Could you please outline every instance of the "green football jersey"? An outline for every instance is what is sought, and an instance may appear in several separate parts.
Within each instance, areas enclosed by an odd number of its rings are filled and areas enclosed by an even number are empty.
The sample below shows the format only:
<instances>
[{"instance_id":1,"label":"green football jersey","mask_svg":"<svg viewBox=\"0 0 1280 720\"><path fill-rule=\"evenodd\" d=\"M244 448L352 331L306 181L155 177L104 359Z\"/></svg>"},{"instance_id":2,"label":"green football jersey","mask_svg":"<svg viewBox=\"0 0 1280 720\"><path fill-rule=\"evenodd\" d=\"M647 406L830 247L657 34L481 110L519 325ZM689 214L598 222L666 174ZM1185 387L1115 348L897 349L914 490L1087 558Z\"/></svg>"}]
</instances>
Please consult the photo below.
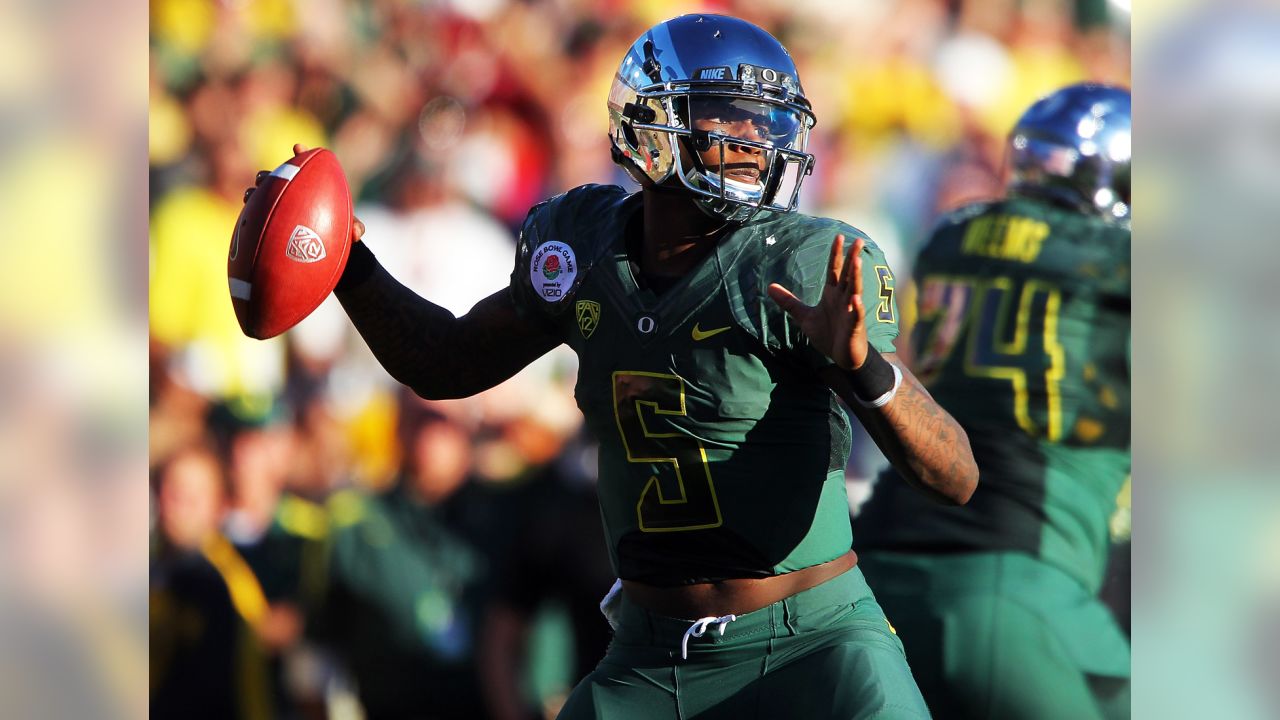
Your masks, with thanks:
<instances>
[{"instance_id":1,"label":"green football jersey","mask_svg":"<svg viewBox=\"0 0 1280 720\"><path fill-rule=\"evenodd\" d=\"M937 401L966 429L980 470L979 486L968 505L957 509L933 504L882 478L855 524L856 548L919 551L1011 550L1028 552L1060 567L1096 591L1106 563L1108 521L1130 469L1130 230L1026 198L968 207L944 219L920 255L915 269L918 318L910 336L914 371Z\"/></svg>"},{"instance_id":2,"label":"green football jersey","mask_svg":"<svg viewBox=\"0 0 1280 720\"><path fill-rule=\"evenodd\" d=\"M764 290L777 281L812 306L820 295L831 245L838 232L851 244L864 233L834 220L765 212L728 236L678 283L658 295L637 280L626 247L627 222L642 208L642 197L615 186L587 185L534 207L522 228L511 294L524 317L546 324L577 352L580 363L575 395L589 428L599 441L599 497L614 568L620 578L667 585L782 574L831 560L848 550L851 540L843 473L849 451L849 421L832 391L820 381L816 370L832 362L814 348ZM864 286L871 344L892 353L897 324L893 276L880 250L868 240L864 252Z\"/></svg>"}]
</instances>

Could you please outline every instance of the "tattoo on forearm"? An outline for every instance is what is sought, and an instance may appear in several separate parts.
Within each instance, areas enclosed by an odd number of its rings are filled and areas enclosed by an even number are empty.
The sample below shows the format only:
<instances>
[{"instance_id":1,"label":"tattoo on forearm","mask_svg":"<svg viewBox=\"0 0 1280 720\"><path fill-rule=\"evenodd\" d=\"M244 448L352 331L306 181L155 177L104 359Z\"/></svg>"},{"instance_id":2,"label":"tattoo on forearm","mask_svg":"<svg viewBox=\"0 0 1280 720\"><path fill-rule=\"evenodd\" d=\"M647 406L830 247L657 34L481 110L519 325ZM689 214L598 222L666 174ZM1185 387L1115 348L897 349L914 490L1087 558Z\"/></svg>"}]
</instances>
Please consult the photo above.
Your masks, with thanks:
<instances>
[{"instance_id":1,"label":"tattoo on forearm","mask_svg":"<svg viewBox=\"0 0 1280 720\"><path fill-rule=\"evenodd\" d=\"M897 395L883 413L884 421L894 430L893 434L901 442L904 460L925 485L949 498L963 497L967 498L976 479L976 469L967 435L951 415L940 407L914 377L906 373Z\"/></svg>"},{"instance_id":2,"label":"tattoo on forearm","mask_svg":"<svg viewBox=\"0 0 1280 720\"><path fill-rule=\"evenodd\" d=\"M893 400L883 408L871 409L863 407L854 401L850 384L841 377L829 377L828 381L842 396L904 479L936 498L952 502L965 502L977 483L977 471L966 432L928 393L914 376L899 365L903 373L903 380Z\"/></svg>"}]
</instances>

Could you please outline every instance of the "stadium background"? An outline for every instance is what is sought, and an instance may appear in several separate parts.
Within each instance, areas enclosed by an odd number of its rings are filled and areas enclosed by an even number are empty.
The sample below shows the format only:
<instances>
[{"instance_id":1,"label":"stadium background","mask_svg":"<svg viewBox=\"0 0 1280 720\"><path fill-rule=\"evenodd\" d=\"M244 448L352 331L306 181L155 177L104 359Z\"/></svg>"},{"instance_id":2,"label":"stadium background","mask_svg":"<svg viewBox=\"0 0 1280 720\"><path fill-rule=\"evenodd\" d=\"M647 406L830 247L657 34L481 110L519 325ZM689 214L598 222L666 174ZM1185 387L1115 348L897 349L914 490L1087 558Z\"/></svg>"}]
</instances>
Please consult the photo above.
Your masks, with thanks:
<instances>
[{"instance_id":1,"label":"stadium background","mask_svg":"<svg viewBox=\"0 0 1280 720\"><path fill-rule=\"evenodd\" d=\"M802 196L802 211L844 219L877 239L902 278L909 274L910 257L940 212L999 192L1004 135L1020 111L1039 95L1081 79L1130 85L1128 4L1095 0L904 0L687 3L615 0L608 2L261 0L152 0L150 7L150 211L149 458L152 498L151 666L154 693L181 634L164 598L174 574L171 546L220 533L249 556L252 578L211 560L222 580L202 602L229 607L246 643L263 659L258 667L282 716L324 706L338 716L355 705L345 653L369 653L333 623L334 587L363 580L377 589L354 608L411 604L425 657L482 670L493 601L534 609L529 695L552 709L571 672L571 601L546 590L536 599L512 587L522 549L542 528L523 516L590 487L592 464L572 395L574 357L563 347L499 388L472 399L428 404L408 397L376 364L334 301L283 337L259 343L239 334L226 291L225 258L231 229L254 173L284 161L293 142L331 147L345 166L371 248L398 279L458 314L508 281L516 230L530 204L584 182L629 183L609 161L604 98L621 53L645 27L673 15L700 10L738 15L771 30L793 53L819 120L810 144L818 162ZM389 498L400 510L431 515L454 539L440 562L465 554L475 566L447 591L415 586L411 577L382 584L331 561L341 544L371 524L371 498ZM275 555L323 569L309 576L253 559L267 541L284 548ZM875 452L856 453L848 475L856 496L880 461ZM393 532L385 553L411 552L424 541ZM419 682L447 692L458 688L443 669ZM587 533L580 545L602 546L601 536ZM179 463L198 454L213 463Z\"/></svg>"},{"instance_id":2,"label":"stadium background","mask_svg":"<svg viewBox=\"0 0 1280 720\"><path fill-rule=\"evenodd\" d=\"M8 229L0 275L0 600L0 705L13 717L145 717L147 713L148 538L156 517L147 479L148 446L147 359L149 6L127 0L0 3L0 214ZM1140 479L1135 510L1134 717L1276 717L1280 618L1280 485L1274 482L1280 447L1274 440L1275 372L1280 351L1273 328L1280 246L1272 240L1280 217L1276 120L1280 115L1280 8L1268 0L1148 0L1134 3L1133 47L1139 219L1134 250L1134 444Z\"/></svg>"}]
</instances>

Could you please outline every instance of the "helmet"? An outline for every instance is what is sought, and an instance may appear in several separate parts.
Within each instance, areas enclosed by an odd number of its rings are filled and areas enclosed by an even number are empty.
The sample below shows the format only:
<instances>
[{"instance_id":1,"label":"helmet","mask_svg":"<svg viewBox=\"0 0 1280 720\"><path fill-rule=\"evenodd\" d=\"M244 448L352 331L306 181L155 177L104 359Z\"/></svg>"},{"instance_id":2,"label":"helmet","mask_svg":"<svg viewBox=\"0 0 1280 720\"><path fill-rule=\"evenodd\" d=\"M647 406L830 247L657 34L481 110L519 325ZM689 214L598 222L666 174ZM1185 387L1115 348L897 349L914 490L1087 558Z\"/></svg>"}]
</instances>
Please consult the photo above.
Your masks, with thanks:
<instances>
[{"instance_id":1,"label":"helmet","mask_svg":"<svg viewBox=\"0 0 1280 720\"><path fill-rule=\"evenodd\" d=\"M786 49L767 32L747 22L726 16L693 14L660 23L639 36L623 58L608 97L612 158L643 186L678 185L697 196L701 209L716 217L743 223L761 209L788 212L796 208L802 179L812 171L813 156L805 152L809 130L817 123L799 82L795 65ZM727 147L765 157L764 169L752 168L745 176L724 160ZM723 161L710 167L702 157L718 155Z\"/></svg>"},{"instance_id":2,"label":"helmet","mask_svg":"<svg viewBox=\"0 0 1280 720\"><path fill-rule=\"evenodd\" d=\"M1131 216L1130 197L1131 134L1130 92L1125 88L1085 83L1066 87L1038 100L1020 118L1009 136L1011 171L1009 189L1012 194L1042 197L1116 223L1126 224Z\"/></svg>"}]
</instances>

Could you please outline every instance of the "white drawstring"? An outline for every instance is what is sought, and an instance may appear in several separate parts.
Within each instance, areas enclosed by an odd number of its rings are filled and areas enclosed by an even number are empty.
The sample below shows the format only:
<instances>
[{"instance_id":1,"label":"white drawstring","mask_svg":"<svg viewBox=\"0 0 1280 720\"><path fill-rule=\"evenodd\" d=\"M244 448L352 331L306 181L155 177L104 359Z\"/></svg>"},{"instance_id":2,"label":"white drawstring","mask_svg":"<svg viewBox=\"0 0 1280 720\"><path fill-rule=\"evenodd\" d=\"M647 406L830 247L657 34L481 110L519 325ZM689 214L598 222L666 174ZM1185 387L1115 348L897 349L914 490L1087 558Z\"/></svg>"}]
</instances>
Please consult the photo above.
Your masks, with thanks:
<instances>
[{"instance_id":1,"label":"white drawstring","mask_svg":"<svg viewBox=\"0 0 1280 720\"><path fill-rule=\"evenodd\" d=\"M690 636L697 637L703 637L710 624L718 624L720 633L723 637L727 623L736 620L736 616L732 614L728 614L723 616L717 617L712 616L702 618L696 621L686 630L682 639L681 650L682 648L682 659L687 659L687 644Z\"/></svg>"}]
</instances>

